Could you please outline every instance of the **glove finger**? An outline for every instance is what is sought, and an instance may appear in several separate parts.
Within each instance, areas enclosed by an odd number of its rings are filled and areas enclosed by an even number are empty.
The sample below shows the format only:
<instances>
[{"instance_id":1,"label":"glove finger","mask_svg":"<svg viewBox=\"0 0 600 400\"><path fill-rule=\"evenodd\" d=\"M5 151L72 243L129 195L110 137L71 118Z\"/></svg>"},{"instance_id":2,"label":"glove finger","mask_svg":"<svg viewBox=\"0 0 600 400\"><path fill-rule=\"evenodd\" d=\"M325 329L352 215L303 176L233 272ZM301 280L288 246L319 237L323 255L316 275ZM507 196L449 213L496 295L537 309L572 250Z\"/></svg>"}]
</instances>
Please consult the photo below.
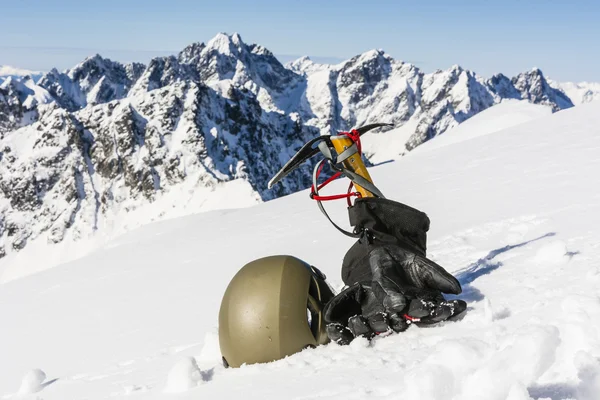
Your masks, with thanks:
<instances>
[{"instance_id":1,"label":"glove finger","mask_svg":"<svg viewBox=\"0 0 600 400\"><path fill-rule=\"evenodd\" d=\"M328 302L324 308L323 312L324 318L326 323L339 323L346 327L350 317L361 314L362 311L361 304L365 295L365 289L361 284L356 283L341 292Z\"/></svg>"},{"instance_id":2,"label":"glove finger","mask_svg":"<svg viewBox=\"0 0 600 400\"><path fill-rule=\"evenodd\" d=\"M361 315L357 315L352 317L348 319L348 328L355 338L360 336L365 337L368 339L372 338L374 336L374 332L370 327L366 318Z\"/></svg>"},{"instance_id":3,"label":"glove finger","mask_svg":"<svg viewBox=\"0 0 600 400\"><path fill-rule=\"evenodd\" d=\"M462 290L460 283L454 276L449 273L442 267L436 263L424 257L415 255L414 259L414 263L417 267L418 280L422 281L426 286L432 289L440 290L441 292L453 294L460 294Z\"/></svg>"},{"instance_id":4,"label":"glove finger","mask_svg":"<svg viewBox=\"0 0 600 400\"><path fill-rule=\"evenodd\" d=\"M420 299L415 299L411 301L406 314L411 317L419 319L429 316L431 312L437 303L432 302L423 300L419 298Z\"/></svg>"},{"instance_id":5,"label":"glove finger","mask_svg":"<svg viewBox=\"0 0 600 400\"><path fill-rule=\"evenodd\" d=\"M326 332L330 340L341 345L346 345L350 343L354 338L354 337L350 330L346 327L339 323L331 323L326 326Z\"/></svg>"},{"instance_id":6,"label":"glove finger","mask_svg":"<svg viewBox=\"0 0 600 400\"><path fill-rule=\"evenodd\" d=\"M388 318L390 328L397 333L402 332L408 329L409 325L405 319L397 313L394 313L389 315L389 320Z\"/></svg>"},{"instance_id":7,"label":"glove finger","mask_svg":"<svg viewBox=\"0 0 600 400\"><path fill-rule=\"evenodd\" d=\"M450 318L447 319L450 321L454 321L461 320L464 316L467 309L467 304L465 301L461 300L455 300L451 302L455 303L454 304L453 307L454 307L453 314Z\"/></svg>"},{"instance_id":8,"label":"glove finger","mask_svg":"<svg viewBox=\"0 0 600 400\"><path fill-rule=\"evenodd\" d=\"M451 306L444 304L439 304L432 309L430 315L420 318L420 321L417 321L418 324L424 325L428 325L438 323L446 320L452 316L453 312Z\"/></svg>"},{"instance_id":9,"label":"glove finger","mask_svg":"<svg viewBox=\"0 0 600 400\"><path fill-rule=\"evenodd\" d=\"M423 299L416 299L411 302L409 309L408 315L417 319L414 322L418 325L430 325L455 318L459 318L461 314L463 314L467 307L465 302L461 300L445 301L434 303L422 300Z\"/></svg>"},{"instance_id":10,"label":"glove finger","mask_svg":"<svg viewBox=\"0 0 600 400\"><path fill-rule=\"evenodd\" d=\"M373 332L377 334L382 333L387 331L391 328L388 324L388 319L385 313L378 313L367 318L369 326Z\"/></svg>"}]
</instances>

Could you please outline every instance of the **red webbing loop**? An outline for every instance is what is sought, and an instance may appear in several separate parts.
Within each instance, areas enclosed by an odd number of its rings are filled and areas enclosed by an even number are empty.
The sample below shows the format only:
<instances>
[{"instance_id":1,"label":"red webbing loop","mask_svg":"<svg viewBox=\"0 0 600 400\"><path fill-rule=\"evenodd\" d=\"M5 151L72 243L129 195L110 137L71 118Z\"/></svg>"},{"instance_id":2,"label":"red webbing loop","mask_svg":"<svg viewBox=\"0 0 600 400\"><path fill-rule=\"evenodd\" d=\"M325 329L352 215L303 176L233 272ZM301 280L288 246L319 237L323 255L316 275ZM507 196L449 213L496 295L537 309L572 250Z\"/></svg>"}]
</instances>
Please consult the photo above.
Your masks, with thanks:
<instances>
[{"instance_id":1,"label":"red webbing loop","mask_svg":"<svg viewBox=\"0 0 600 400\"><path fill-rule=\"evenodd\" d=\"M329 178L324 182L318 185L318 190L320 190L334 180L341 176L341 172L338 172ZM314 186L313 188L313 193L314 191Z\"/></svg>"},{"instance_id":2,"label":"red webbing loop","mask_svg":"<svg viewBox=\"0 0 600 400\"><path fill-rule=\"evenodd\" d=\"M348 194L351 194L357 197L357 198L361 198L362 196L363 195L359 192L351 192L352 189L354 185L355 184L351 181L349 186L348 189ZM351 197L353 196L349 196L348 195L347 200L348 207L350 207L352 206Z\"/></svg>"},{"instance_id":3,"label":"red webbing loop","mask_svg":"<svg viewBox=\"0 0 600 400\"><path fill-rule=\"evenodd\" d=\"M310 198L319 201L323 201L336 200L346 198L348 199L349 206L351 205L350 198L354 196L361 197L361 194L357 192L350 192L353 185L352 181L346 194L330 195L324 196L316 195L314 185L311 186ZM317 190L320 190L327 185L337 178L342 175L341 172L336 172L335 174L322 183L317 186ZM323 168L323 163L319 168L317 172L316 177L318 178Z\"/></svg>"},{"instance_id":4,"label":"red webbing loop","mask_svg":"<svg viewBox=\"0 0 600 400\"><path fill-rule=\"evenodd\" d=\"M325 196L318 196L313 194L311 197L312 199L320 201L336 200L346 198L350 199L349 198L356 195L356 193L350 193L346 194L342 194Z\"/></svg>"}]
</instances>

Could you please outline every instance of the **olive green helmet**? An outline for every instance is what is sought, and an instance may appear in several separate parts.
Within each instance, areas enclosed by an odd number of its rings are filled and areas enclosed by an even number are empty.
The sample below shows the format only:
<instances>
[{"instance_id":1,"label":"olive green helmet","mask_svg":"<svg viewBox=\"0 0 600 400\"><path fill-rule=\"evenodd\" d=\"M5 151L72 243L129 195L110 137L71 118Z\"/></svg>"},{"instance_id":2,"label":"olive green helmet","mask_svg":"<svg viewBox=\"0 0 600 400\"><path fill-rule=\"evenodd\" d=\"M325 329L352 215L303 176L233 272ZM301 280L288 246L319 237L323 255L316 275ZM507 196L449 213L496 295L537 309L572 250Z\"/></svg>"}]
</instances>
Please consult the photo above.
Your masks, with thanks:
<instances>
[{"instance_id":1,"label":"olive green helmet","mask_svg":"<svg viewBox=\"0 0 600 400\"><path fill-rule=\"evenodd\" d=\"M246 264L234 277L227 288L222 301L219 316L219 340L224 366L238 367L244 364L264 363L280 359L298 352L305 348L327 343L328 339L322 314L323 307L333 296L333 292L325 281L325 276L316 268L292 256L272 256L259 259Z\"/></svg>"}]
</instances>

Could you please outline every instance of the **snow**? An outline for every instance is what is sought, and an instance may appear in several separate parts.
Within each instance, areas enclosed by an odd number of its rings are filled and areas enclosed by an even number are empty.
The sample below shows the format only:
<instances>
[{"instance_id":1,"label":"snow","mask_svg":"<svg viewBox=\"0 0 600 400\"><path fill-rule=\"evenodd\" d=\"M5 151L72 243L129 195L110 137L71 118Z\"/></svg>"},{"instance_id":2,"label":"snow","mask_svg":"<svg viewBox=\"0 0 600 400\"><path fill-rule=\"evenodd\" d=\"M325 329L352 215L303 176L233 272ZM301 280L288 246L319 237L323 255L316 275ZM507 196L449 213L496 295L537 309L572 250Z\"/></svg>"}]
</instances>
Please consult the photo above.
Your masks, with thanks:
<instances>
[{"instance_id":1,"label":"snow","mask_svg":"<svg viewBox=\"0 0 600 400\"><path fill-rule=\"evenodd\" d=\"M205 51L216 51L221 54L226 55L232 55L231 44L239 44L239 34L234 34L231 38L225 33L218 33L215 37L210 40L207 44Z\"/></svg>"},{"instance_id":2,"label":"snow","mask_svg":"<svg viewBox=\"0 0 600 400\"><path fill-rule=\"evenodd\" d=\"M5 90L12 86L14 86L21 96L20 100L25 108L26 109L31 109L38 104L44 104L52 102L53 100L52 96L43 88L35 84L35 82L31 79L20 79L9 77L0 84L0 88Z\"/></svg>"},{"instance_id":3,"label":"snow","mask_svg":"<svg viewBox=\"0 0 600 400\"><path fill-rule=\"evenodd\" d=\"M44 382L46 379L46 374L42 370L38 369L34 369L27 372L23 377L20 388L18 392L21 395L26 395L36 393L42 390L44 386Z\"/></svg>"},{"instance_id":4,"label":"snow","mask_svg":"<svg viewBox=\"0 0 600 400\"><path fill-rule=\"evenodd\" d=\"M560 264L568 261L568 251L566 245L566 243L560 240L555 240L541 247L536 253L534 257L534 261L540 264Z\"/></svg>"},{"instance_id":5,"label":"snow","mask_svg":"<svg viewBox=\"0 0 600 400\"><path fill-rule=\"evenodd\" d=\"M552 109L548 106L533 104L526 101L512 100L508 99L483 111L441 135L434 140L427 142L413 151L426 151L453 144L506 129L526 122L547 116L552 114Z\"/></svg>"},{"instance_id":6,"label":"snow","mask_svg":"<svg viewBox=\"0 0 600 400\"><path fill-rule=\"evenodd\" d=\"M384 132L378 132L371 135L368 140L361 141L364 154L368 157L369 161L374 164L382 163L397 159L406 154L405 144L412 135L414 134L418 124L418 118L412 118L407 123L400 127Z\"/></svg>"},{"instance_id":7,"label":"snow","mask_svg":"<svg viewBox=\"0 0 600 400\"><path fill-rule=\"evenodd\" d=\"M218 210L238 209L255 205L261 201L249 183L241 178L219 184L212 188L199 188L194 185L197 180L193 178L180 185L172 188L166 192L154 202L145 204L133 210L125 206L116 209L111 221L100 220L99 231L94 235L81 238L75 241L67 240L57 244L50 244L45 240L35 240L30 244L31 250L20 252L11 253L4 258L0 271L0 284L46 270L60 264L77 259L108 243L113 239L129 231L153 221L160 221L165 219L181 217L192 213L207 212Z\"/></svg>"},{"instance_id":8,"label":"snow","mask_svg":"<svg viewBox=\"0 0 600 400\"><path fill-rule=\"evenodd\" d=\"M438 400L445 399L597 399L600 395L600 244L600 188L595 183L600 166L600 103L590 103L448 146L408 154L399 161L372 168L373 179L387 196L426 211L433 222L428 244L429 256L455 274L464 286L462 296L471 306L464 320L431 328L411 327L408 331L369 342L360 339L345 347L332 344L268 364L225 370L221 365L215 334L220 299L229 281L241 266L255 258L276 254L292 254L323 269L333 287L340 287L340 263L352 241L336 233L304 192L248 208L215 211L154 223L120 236L81 259L0 285L0 398L15 398L23 376L34 366L58 380L29 398L59 399L70 398L98 399L133 396L139 399L170 398L175 390L177 399L307 399L311 398L360 399L371 397ZM347 221L345 206L327 205L334 220ZM332 191L345 190L346 182L336 182ZM29 247L20 253L33 253Z\"/></svg>"},{"instance_id":9,"label":"snow","mask_svg":"<svg viewBox=\"0 0 600 400\"><path fill-rule=\"evenodd\" d=\"M414 150L415 152L428 151L499 131L539 118L550 115L553 110L548 106L532 104L526 101L512 100L508 99L481 112L455 127L447 131L438 137L421 145ZM416 131L419 119L413 117L402 126L385 132L370 134L369 138L363 142L363 150L369 161L375 164L396 160L408 153L404 146L407 141Z\"/></svg>"},{"instance_id":10,"label":"snow","mask_svg":"<svg viewBox=\"0 0 600 400\"><path fill-rule=\"evenodd\" d=\"M179 393L184 392L198 385L202 380L202 372L199 368L196 361L193 357L185 357L179 361L173 366L168 375L166 386L164 390L165 393Z\"/></svg>"}]
</instances>

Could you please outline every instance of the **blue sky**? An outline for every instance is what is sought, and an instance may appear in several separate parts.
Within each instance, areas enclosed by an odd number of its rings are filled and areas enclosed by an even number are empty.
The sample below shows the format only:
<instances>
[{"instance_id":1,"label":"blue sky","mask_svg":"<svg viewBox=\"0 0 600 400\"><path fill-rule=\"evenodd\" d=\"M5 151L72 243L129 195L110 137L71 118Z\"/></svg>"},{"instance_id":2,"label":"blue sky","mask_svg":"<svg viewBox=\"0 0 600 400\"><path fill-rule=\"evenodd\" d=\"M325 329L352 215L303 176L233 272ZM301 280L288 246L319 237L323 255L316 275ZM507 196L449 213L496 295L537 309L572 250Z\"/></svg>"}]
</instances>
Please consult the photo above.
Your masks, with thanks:
<instances>
[{"instance_id":1,"label":"blue sky","mask_svg":"<svg viewBox=\"0 0 600 400\"><path fill-rule=\"evenodd\" d=\"M484 76L500 72L510 75L538 66L551 78L566 81L600 81L600 1L482 0L391 1L379 0L363 1L313 0L291 1L281 0L233 1L229 0L197 1L185 0L147 1L60 1L0 0L0 64L45 71L54 66L60 69L71 67L86 56L97 53L121 61L147 61L154 56L175 53L193 41L207 41L218 32L239 32L246 43L260 43L285 60L302 55L309 55L320 60L341 60L374 48L382 48L395 58L412 62L428 72L459 64Z\"/></svg>"}]
</instances>

